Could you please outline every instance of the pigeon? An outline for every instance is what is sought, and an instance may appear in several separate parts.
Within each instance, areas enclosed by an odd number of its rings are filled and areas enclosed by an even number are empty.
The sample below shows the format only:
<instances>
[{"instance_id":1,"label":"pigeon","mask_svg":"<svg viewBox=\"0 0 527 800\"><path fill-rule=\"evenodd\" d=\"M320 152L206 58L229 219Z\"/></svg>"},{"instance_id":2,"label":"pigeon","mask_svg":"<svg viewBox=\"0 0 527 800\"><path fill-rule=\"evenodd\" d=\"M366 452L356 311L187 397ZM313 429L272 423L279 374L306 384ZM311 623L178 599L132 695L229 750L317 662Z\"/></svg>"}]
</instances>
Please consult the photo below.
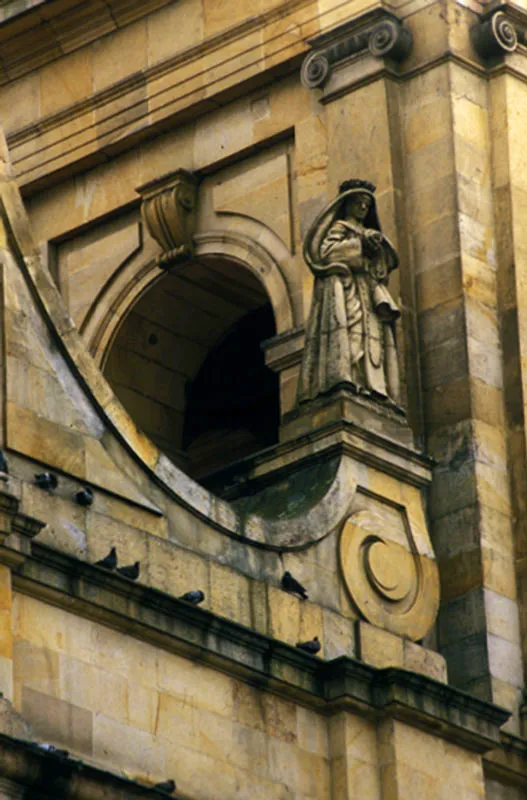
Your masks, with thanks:
<instances>
[{"instance_id":1,"label":"pigeon","mask_svg":"<svg viewBox=\"0 0 527 800\"><path fill-rule=\"evenodd\" d=\"M174 780L171 779L155 784L154 788L169 794L172 794L176 789L176 785Z\"/></svg>"},{"instance_id":2,"label":"pigeon","mask_svg":"<svg viewBox=\"0 0 527 800\"><path fill-rule=\"evenodd\" d=\"M90 507L93 503L94 497L92 489L88 487L84 487L75 494L75 498L78 504L85 507Z\"/></svg>"},{"instance_id":3,"label":"pigeon","mask_svg":"<svg viewBox=\"0 0 527 800\"><path fill-rule=\"evenodd\" d=\"M58 479L56 475L52 473L48 472L43 473L35 474L35 484L39 487L43 489L49 489L53 490L57 488L58 484Z\"/></svg>"},{"instance_id":4,"label":"pigeon","mask_svg":"<svg viewBox=\"0 0 527 800\"><path fill-rule=\"evenodd\" d=\"M283 576L281 580L281 585L282 589L290 593L299 595L303 599L308 599L308 595L304 587L293 577L289 571L285 571Z\"/></svg>"},{"instance_id":5,"label":"pigeon","mask_svg":"<svg viewBox=\"0 0 527 800\"><path fill-rule=\"evenodd\" d=\"M108 570L115 570L117 566L118 560L115 546L114 548L113 546L107 556L100 560L94 563L95 566L101 567Z\"/></svg>"},{"instance_id":6,"label":"pigeon","mask_svg":"<svg viewBox=\"0 0 527 800\"><path fill-rule=\"evenodd\" d=\"M124 566L124 567L117 568L117 572L123 576L131 580L135 580L139 577L140 569L140 562L136 561L133 565Z\"/></svg>"},{"instance_id":7,"label":"pigeon","mask_svg":"<svg viewBox=\"0 0 527 800\"><path fill-rule=\"evenodd\" d=\"M65 758L69 757L69 751L55 747L54 745L47 743L37 743L38 748L47 752L51 754L59 756Z\"/></svg>"},{"instance_id":8,"label":"pigeon","mask_svg":"<svg viewBox=\"0 0 527 800\"><path fill-rule=\"evenodd\" d=\"M320 641L316 635L311 641L297 643L296 647L312 655L318 653L321 648Z\"/></svg>"},{"instance_id":9,"label":"pigeon","mask_svg":"<svg viewBox=\"0 0 527 800\"><path fill-rule=\"evenodd\" d=\"M192 590L182 595L179 599L190 603L195 606L199 605L205 599L205 595L203 591L199 590Z\"/></svg>"}]
</instances>

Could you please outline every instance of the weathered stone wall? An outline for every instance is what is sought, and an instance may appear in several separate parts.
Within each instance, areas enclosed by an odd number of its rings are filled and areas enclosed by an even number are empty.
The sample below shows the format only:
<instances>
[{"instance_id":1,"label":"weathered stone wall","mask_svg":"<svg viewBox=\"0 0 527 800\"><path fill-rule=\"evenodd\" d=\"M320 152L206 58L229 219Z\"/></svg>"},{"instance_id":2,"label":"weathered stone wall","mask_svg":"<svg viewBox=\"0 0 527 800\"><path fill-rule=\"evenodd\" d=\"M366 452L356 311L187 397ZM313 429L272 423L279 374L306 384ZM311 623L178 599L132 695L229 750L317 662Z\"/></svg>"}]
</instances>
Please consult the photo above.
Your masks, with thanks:
<instances>
[{"instance_id":1,"label":"weathered stone wall","mask_svg":"<svg viewBox=\"0 0 527 800\"><path fill-rule=\"evenodd\" d=\"M315 89L301 85L299 68L306 54L331 42L319 36L342 22L361 35L383 16L382 6L326 0L252 1L196 0L90 3L83 13L69 2L27 5L25 17L2 3L0 113L13 165L2 152L1 366L0 429L10 468L0 542L0 688L39 738L61 745L86 762L149 784L173 775L185 797L376 799L521 797L527 753L521 723L526 657L526 508L524 267L527 258L525 139L527 10L522 3L507 9L521 43L508 55L477 53L471 29L488 9L486 3L414 0L389 7L412 34L412 49L404 59L378 57L364 45L332 63L329 77ZM326 423L328 434L312 436L305 419L291 417L313 280L302 256L302 241L315 216L350 176L374 181L380 220L401 259L389 287L402 311L397 340L410 431L379 439L379 419L335 432L331 412L316 410L312 427ZM281 442L252 466L255 492L275 478L279 501L268 518L212 496L169 462L178 459L188 384L211 347L244 310L266 299L272 305L278 337L266 349L266 359L280 375ZM320 636L320 659L352 658L377 669L401 668L422 677L425 697L448 697L421 716L400 694L381 705L378 685L370 698L329 706L351 695L336 679L326 697L307 687L308 677L326 687L324 672L304 665L300 688L285 654L280 686L250 664L230 622L263 636L255 650ZM339 550L341 522L353 510L415 556L411 584L427 605L425 647L412 626L395 618L388 601L371 611L352 601L363 574L348 575ZM125 584L97 592L81 567L104 556L115 545L122 563L142 563L137 592L154 605L197 588L206 595L194 621L219 619L214 662L210 639L201 651L171 652L150 611L120 627L133 604ZM200 175L193 263L164 277L157 244L140 218L139 187L181 167ZM338 452L347 465L345 486L339 471L326 495L314 485L312 506L330 506L314 524L310 505L293 491L297 462L329 460ZM471 707L480 728L459 716L451 685L512 712L500 748L490 704ZM201 263L240 271L239 304L199 280ZM285 569L306 585L310 600L301 601L279 587ZM60 486L52 493L34 486L34 473L45 468L58 473ZM20 544L32 518L45 524L32 554ZM148 360L148 338L165 336L160 366ZM428 466L411 450L410 436L435 462L429 491ZM94 505L81 508L74 495L85 483L94 490ZM435 558L442 583L438 626L432 626L436 607ZM224 642L238 648L229 670L221 660ZM153 288L170 285L173 297L159 306ZM339 525L327 520L347 492ZM196 286L183 288L191 269Z\"/></svg>"},{"instance_id":2,"label":"weathered stone wall","mask_svg":"<svg viewBox=\"0 0 527 800\"><path fill-rule=\"evenodd\" d=\"M288 790L306 798L329 797L330 787L328 734L325 717L274 695L252 687L218 672L57 608L17 594L15 601L15 696L24 716L30 720L36 737L69 744L79 757L147 782L161 781L166 776L175 776L179 787L193 797L234 797L238 791L245 796L279 798Z\"/></svg>"}]
</instances>

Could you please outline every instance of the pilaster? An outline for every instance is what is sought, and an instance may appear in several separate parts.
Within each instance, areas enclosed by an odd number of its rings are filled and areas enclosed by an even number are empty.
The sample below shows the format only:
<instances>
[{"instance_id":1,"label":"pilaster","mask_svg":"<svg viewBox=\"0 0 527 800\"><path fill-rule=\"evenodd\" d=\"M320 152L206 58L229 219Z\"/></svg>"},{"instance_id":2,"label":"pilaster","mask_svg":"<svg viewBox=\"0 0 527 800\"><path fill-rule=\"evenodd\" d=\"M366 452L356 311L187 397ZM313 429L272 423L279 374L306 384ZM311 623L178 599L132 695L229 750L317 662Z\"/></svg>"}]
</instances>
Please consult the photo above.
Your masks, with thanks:
<instances>
[{"instance_id":1,"label":"pilaster","mask_svg":"<svg viewBox=\"0 0 527 800\"><path fill-rule=\"evenodd\" d=\"M345 175L366 177L377 184L378 204L387 235L395 241L401 255L400 282L390 281L390 291L400 298L403 315L399 342L407 380L408 416L418 442L422 441L421 411L426 432L425 449L436 462L428 507L443 590L437 641L449 664L449 678L454 684L516 711L511 725L517 730L523 680L515 564L527 563L521 544L515 545L513 527L526 517L522 507L525 446L523 416L516 433L507 432L506 416L519 410L512 385L517 379L518 344L524 330L511 317L512 294L522 291L509 276L509 263L521 264L523 231L513 228L522 215L522 119L522 82L506 72L521 69L518 47L525 39L523 16L518 8L494 7L480 17L450 2L439 15L439 3L426 10L398 11L398 31L409 29L410 46L398 55L374 56L367 43L350 54L337 47L345 25L333 30L335 50L329 49L329 33L322 43L330 68L313 91L324 108L329 141L333 142L327 171L330 187ZM357 42L368 23L367 15L354 21L352 44ZM307 57L304 73L316 63L316 54ZM510 168L516 177L511 181L505 173ZM509 468L513 476L512 495L509 483Z\"/></svg>"},{"instance_id":2,"label":"pilaster","mask_svg":"<svg viewBox=\"0 0 527 800\"><path fill-rule=\"evenodd\" d=\"M20 512L20 482L6 475L7 480L0 485L0 691L6 700L13 701L13 659L12 604L12 571L20 567L31 551L31 541L45 524Z\"/></svg>"}]
</instances>

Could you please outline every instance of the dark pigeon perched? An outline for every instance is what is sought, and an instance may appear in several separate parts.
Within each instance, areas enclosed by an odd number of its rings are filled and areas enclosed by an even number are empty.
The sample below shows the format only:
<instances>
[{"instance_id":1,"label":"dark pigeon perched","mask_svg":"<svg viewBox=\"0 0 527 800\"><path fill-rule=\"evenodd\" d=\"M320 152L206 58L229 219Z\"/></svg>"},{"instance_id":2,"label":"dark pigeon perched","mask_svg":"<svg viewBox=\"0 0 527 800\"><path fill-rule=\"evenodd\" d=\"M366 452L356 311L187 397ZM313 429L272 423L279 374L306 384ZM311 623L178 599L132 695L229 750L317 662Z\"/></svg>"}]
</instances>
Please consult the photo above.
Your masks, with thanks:
<instances>
[{"instance_id":1,"label":"dark pigeon perched","mask_svg":"<svg viewBox=\"0 0 527 800\"><path fill-rule=\"evenodd\" d=\"M84 487L75 494L75 498L78 504L85 507L91 506L93 504L94 496L92 489L88 487Z\"/></svg>"},{"instance_id":2,"label":"dark pigeon perched","mask_svg":"<svg viewBox=\"0 0 527 800\"><path fill-rule=\"evenodd\" d=\"M176 785L174 780L171 779L155 784L154 788L169 794L172 794L176 789Z\"/></svg>"},{"instance_id":3,"label":"dark pigeon perched","mask_svg":"<svg viewBox=\"0 0 527 800\"><path fill-rule=\"evenodd\" d=\"M52 490L57 488L58 484L58 480L56 476L52 473L48 472L43 473L35 474L35 483L39 488Z\"/></svg>"},{"instance_id":4,"label":"dark pigeon perched","mask_svg":"<svg viewBox=\"0 0 527 800\"><path fill-rule=\"evenodd\" d=\"M205 595L203 591L199 590L192 590L182 595L179 599L192 604L196 606L201 603L205 599Z\"/></svg>"},{"instance_id":5,"label":"dark pigeon perched","mask_svg":"<svg viewBox=\"0 0 527 800\"><path fill-rule=\"evenodd\" d=\"M310 654L314 655L320 651L321 645L319 640L316 635L312 640L304 642L297 643L296 647Z\"/></svg>"},{"instance_id":6,"label":"dark pigeon perched","mask_svg":"<svg viewBox=\"0 0 527 800\"><path fill-rule=\"evenodd\" d=\"M117 566L118 560L115 546L114 548L113 546L107 556L100 560L93 565L109 570L115 570Z\"/></svg>"},{"instance_id":7,"label":"dark pigeon perched","mask_svg":"<svg viewBox=\"0 0 527 800\"><path fill-rule=\"evenodd\" d=\"M285 571L283 576L281 580L281 585L282 589L290 593L299 595L303 599L307 599L308 595L304 587L293 577L289 571Z\"/></svg>"},{"instance_id":8,"label":"dark pigeon perched","mask_svg":"<svg viewBox=\"0 0 527 800\"><path fill-rule=\"evenodd\" d=\"M135 580L139 577L140 569L140 562L136 561L133 565L124 566L124 567L117 568L117 572L121 575L131 580Z\"/></svg>"}]
</instances>

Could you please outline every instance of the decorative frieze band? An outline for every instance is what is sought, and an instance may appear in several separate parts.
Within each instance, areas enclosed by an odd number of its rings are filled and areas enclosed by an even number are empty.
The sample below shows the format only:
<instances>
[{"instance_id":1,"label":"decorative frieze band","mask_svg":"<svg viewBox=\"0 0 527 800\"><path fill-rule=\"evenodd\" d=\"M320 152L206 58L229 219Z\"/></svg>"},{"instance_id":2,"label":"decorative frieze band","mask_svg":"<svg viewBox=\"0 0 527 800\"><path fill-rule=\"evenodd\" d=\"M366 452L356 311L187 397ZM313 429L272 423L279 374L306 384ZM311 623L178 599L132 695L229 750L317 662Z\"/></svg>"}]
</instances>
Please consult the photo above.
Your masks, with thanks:
<instances>
[{"instance_id":1,"label":"decorative frieze band","mask_svg":"<svg viewBox=\"0 0 527 800\"><path fill-rule=\"evenodd\" d=\"M371 55L377 58L389 58L399 63L407 58L412 49L412 33L394 14L383 12L373 17L370 13L364 18L344 23L327 34L315 38L310 42L315 48L304 60L301 70L301 80L307 88L320 88L327 82L335 65L367 49Z\"/></svg>"}]
</instances>

